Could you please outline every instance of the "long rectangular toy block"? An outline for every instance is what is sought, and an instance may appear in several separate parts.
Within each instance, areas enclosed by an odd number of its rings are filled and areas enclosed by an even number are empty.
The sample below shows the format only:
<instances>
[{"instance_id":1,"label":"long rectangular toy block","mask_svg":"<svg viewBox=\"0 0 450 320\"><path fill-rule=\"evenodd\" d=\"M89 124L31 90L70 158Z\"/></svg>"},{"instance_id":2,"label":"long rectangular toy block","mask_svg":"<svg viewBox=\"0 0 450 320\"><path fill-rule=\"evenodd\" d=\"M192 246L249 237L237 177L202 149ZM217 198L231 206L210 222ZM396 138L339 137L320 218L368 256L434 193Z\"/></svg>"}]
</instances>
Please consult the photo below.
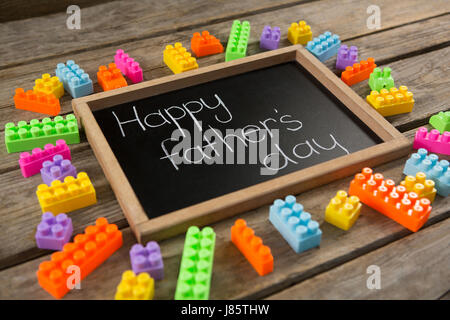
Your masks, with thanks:
<instances>
[{"instance_id":1,"label":"long rectangular toy block","mask_svg":"<svg viewBox=\"0 0 450 320\"><path fill-rule=\"evenodd\" d=\"M82 69L72 60L67 60L66 64L62 63L58 63L55 72L60 79L63 83L65 90L74 98L82 97L89 95L93 93L93 83L88 74Z\"/></svg>"},{"instance_id":2,"label":"long rectangular toy block","mask_svg":"<svg viewBox=\"0 0 450 320\"><path fill-rule=\"evenodd\" d=\"M269 50L273 50L278 48L280 40L281 34L280 28L278 27L271 28L271 26L267 25L263 28L263 30L260 39L260 48Z\"/></svg>"},{"instance_id":3,"label":"long rectangular toy block","mask_svg":"<svg viewBox=\"0 0 450 320\"><path fill-rule=\"evenodd\" d=\"M450 132L446 131L441 135L437 129L434 129L429 132L425 127L420 127L416 132L414 141L413 146L414 149L424 148L428 150L429 152L433 152L441 154L450 155Z\"/></svg>"},{"instance_id":4,"label":"long rectangular toy block","mask_svg":"<svg viewBox=\"0 0 450 320\"><path fill-rule=\"evenodd\" d=\"M88 176L85 172L79 172L76 178L71 176L66 177L62 183L60 180L54 180L50 186L43 184L39 185L36 192L39 202L43 212L49 211L55 214L65 212L65 213L73 211L96 203L96 192Z\"/></svg>"},{"instance_id":5,"label":"long rectangular toy block","mask_svg":"<svg viewBox=\"0 0 450 320\"><path fill-rule=\"evenodd\" d=\"M76 235L73 241L64 245L62 251L55 252L51 256L51 260L40 263L37 275L40 286L54 297L60 299L70 290L68 287L68 278L73 275L74 271L73 266L79 267L80 273L80 280L82 280L100 265L122 246L123 241L121 232L115 224L109 224L106 218L101 217L96 220L96 224L86 227L84 233ZM69 283L75 285L74 280Z\"/></svg>"},{"instance_id":6,"label":"long rectangular toy block","mask_svg":"<svg viewBox=\"0 0 450 320\"><path fill-rule=\"evenodd\" d=\"M16 109L18 109L40 113L55 116L59 114L60 110L60 103L58 99L51 93L38 92L30 90L29 89L26 93L23 88L18 88L15 90L14 101Z\"/></svg>"},{"instance_id":7,"label":"long rectangular toy block","mask_svg":"<svg viewBox=\"0 0 450 320\"><path fill-rule=\"evenodd\" d=\"M304 21L299 21L299 23L292 23L288 30L288 40L293 44L300 44L305 45L310 41L312 40L312 34L311 27Z\"/></svg>"},{"instance_id":8,"label":"long rectangular toy block","mask_svg":"<svg viewBox=\"0 0 450 320\"><path fill-rule=\"evenodd\" d=\"M353 66L358 60L358 48L355 46L351 46L349 49L347 45L341 45L338 51L336 63L336 68L341 70L345 70L347 66Z\"/></svg>"},{"instance_id":9,"label":"long rectangular toy block","mask_svg":"<svg viewBox=\"0 0 450 320\"><path fill-rule=\"evenodd\" d=\"M201 57L221 53L224 51L224 47L217 38L212 35L207 31L202 31L202 33L196 32L193 35L191 39L191 50L197 57Z\"/></svg>"},{"instance_id":10,"label":"long rectangular toy block","mask_svg":"<svg viewBox=\"0 0 450 320\"><path fill-rule=\"evenodd\" d=\"M437 190L435 188L435 182L432 180L426 178L426 174L422 172L418 172L415 176L411 175L406 176L404 180L400 184L405 187L407 192L414 192L418 195L419 199L423 198L427 198L431 202L433 202L435 198Z\"/></svg>"},{"instance_id":11,"label":"long rectangular toy block","mask_svg":"<svg viewBox=\"0 0 450 320\"><path fill-rule=\"evenodd\" d=\"M118 286L116 292L115 296L115 300L152 300L154 296L154 279L147 273L141 273L137 276L132 270L126 270L122 275L121 281Z\"/></svg>"},{"instance_id":12,"label":"long rectangular toy block","mask_svg":"<svg viewBox=\"0 0 450 320\"><path fill-rule=\"evenodd\" d=\"M274 260L269 247L264 245L262 239L254 235L254 232L251 228L247 227L245 220L239 218L231 229L231 240L233 243L241 252L251 264L256 271L261 277L273 271L273 264Z\"/></svg>"},{"instance_id":13,"label":"long rectangular toy block","mask_svg":"<svg viewBox=\"0 0 450 320\"><path fill-rule=\"evenodd\" d=\"M128 86L128 85L120 70L116 67L115 63L110 63L107 67L103 65L98 68L97 76L98 82L105 92L106 91Z\"/></svg>"},{"instance_id":14,"label":"long rectangular toy block","mask_svg":"<svg viewBox=\"0 0 450 320\"><path fill-rule=\"evenodd\" d=\"M335 197L331 199L326 209L325 214L325 221L336 226L337 227L346 231L350 229L359 217L361 209L361 204L358 197L354 196L348 197L346 192L342 190L337 192Z\"/></svg>"},{"instance_id":15,"label":"long rectangular toy block","mask_svg":"<svg viewBox=\"0 0 450 320\"><path fill-rule=\"evenodd\" d=\"M450 131L450 111L445 111L447 112L440 112L430 117L429 123L442 134L446 131Z\"/></svg>"},{"instance_id":16,"label":"long rectangular toy block","mask_svg":"<svg viewBox=\"0 0 450 320\"><path fill-rule=\"evenodd\" d=\"M393 78L391 74L391 69L388 67L384 68L382 72L381 69L377 67L373 71L370 75L369 80L369 85L372 91L373 90L379 91L382 89L389 89L395 86L395 83Z\"/></svg>"},{"instance_id":17,"label":"long rectangular toy block","mask_svg":"<svg viewBox=\"0 0 450 320\"><path fill-rule=\"evenodd\" d=\"M146 272L150 274L155 280L159 280L163 279L164 275L164 266L160 248L157 242L153 241L149 241L145 247L141 244L137 244L133 245L130 251L130 258L133 271L137 274L142 272Z\"/></svg>"},{"instance_id":18,"label":"long rectangular toy block","mask_svg":"<svg viewBox=\"0 0 450 320\"><path fill-rule=\"evenodd\" d=\"M328 31L315 38L307 43L306 49L309 51L322 62L326 61L337 54L341 43L339 36Z\"/></svg>"},{"instance_id":19,"label":"long rectangular toy block","mask_svg":"<svg viewBox=\"0 0 450 320\"><path fill-rule=\"evenodd\" d=\"M226 49L225 57L225 61L229 61L241 58L246 56L247 47L250 36L250 23L247 21L243 21L242 23L238 20L234 20L231 28Z\"/></svg>"},{"instance_id":20,"label":"long rectangular toy block","mask_svg":"<svg viewBox=\"0 0 450 320\"><path fill-rule=\"evenodd\" d=\"M375 67L377 66L373 58L368 58L367 61L361 61L360 63L356 63L351 66L346 67L345 71L342 72L341 76L341 80L345 83L350 86L360 82L369 78Z\"/></svg>"},{"instance_id":21,"label":"long rectangular toy block","mask_svg":"<svg viewBox=\"0 0 450 320\"><path fill-rule=\"evenodd\" d=\"M116 66L120 69L120 71L134 83L138 83L143 81L143 71L138 62L132 58L121 49L116 51L114 58Z\"/></svg>"},{"instance_id":22,"label":"long rectangular toy block","mask_svg":"<svg viewBox=\"0 0 450 320\"><path fill-rule=\"evenodd\" d=\"M62 250L64 245L69 241L72 235L73 229L72 220L65 213L61 213L55 216L51 212L47 212L42 215L42 219L40 223L37 227L35 236L37 247L43 249L58 250Z\"/></svg>"},{"instance_id":23,"label":"long rectangular toy block","mask_svg":"<svg viewBox=\"0 0 450 320\"><path fill-rule=\"evenodd\" d=\"M214 255L216 234L212 228L206 227L201 230L195 226L191 226L187 231L180 268L175 295L175 300L208 300L209 296Z\"/></svg>"},{"instance_id":24,"label":"long rectangular toy block","mask_svg":"<svg viewBox=\"0 0 450 320\"><path fill-rule=\"evenodd\" d=\"M163 53L163 58L164 62L171 70L175 74L199 68L198 67L198 64L195 58L191 56L191 54L183 47L181 43L178 42L173 45L167 45Z\"/></svg>"},{"instance_id":25,"label":"long rectangular toy block","mask_svg":"<svg viewBox=\"0 0 450 320\"><path fill-rule=\"evenodd\" d=\"M304 212L301 204L296 202L295 196L290 195L285 198L284 201L280 199L275 200L272 206L270 207L269 220L297 254L298 253L320 246L322 232L317 221L311 220L311 216L308 212Z\"/></svg>"},{"instance_id":26,"label":"long rectangular toy block","mask_svg":"<svg viewBox=\"0 0 450 320\"><path fill-rule=\"evenodd\" d=\"M41 170L40 169L42 179L44 183L50 186L53 180L57 180L64 181L65 177L70 176L76 177L77 173L76 168L72 164L70 160L64 158L58 154L53 157L53 161L49 160L43 162Z\"/></svg>"},{"instance_id":27,"label":"long rectangular toy block","mask_svg":"<svg viewBox=\"0 0 450 320\"><path fill-rule=\"evenodd\" d=\"M64 139L67 144L74 144L80 142L77 120L73 114L68 114L65 119L61 116L57 116L52 120L49 118L44 118L41 123L38 119L32 119L29 124L25 121L18 121L17 127L13 122L5 124L5 143L8 153L33 150L35 148L41 148L50 143L54 144L58 139Z\"/></svg>"},{"instance_id":28,"label":"long rectangular toy block","mask_svg":"<svg viewBox=\"0 0 450 320\"><path fill-rule=\"evenodd\" d=\"M371 168L364 168L361 173L357 174L351 182L349 190L350 195L358 196L360 201L377 211L383 214L410 230L414 232L420 229L427 220L431 211L430 200L425 198L419 199L417 194L413 192L408 192L404 186L395 186L394 181L389 179L385 180L382 174L378 173L374 174Z\"/></svg>"},{"instance_id":29,"label":"long rectangular toy block","mask_svg":"<svg viewBox=\"0 0 450 320\"><path fill-rule=\"evenodd\" d=\"M370 95L366 97L367 102L376 110L383 116L388 116L405 113L411 112L414 106L415 101L414 101L412 92L410 92L406 86L400 86L399 89L393 87L388 90L382 88L380 92L376 91L371 91Z\"/></svg>"},{"instance_id":30,"label":"long rectangular toy block","mask_svg":"<svg viewBox=\"0 0 450 320\"><path fill-rule=\"evenodd\" d=\"M42 75L42 78L36 79L35 81L35 85L33 88L34 93L35 92L39 92L47 94L45 95L53 94L57 99L61 98L64 94L64 90L63 83L59 80L62 80L57 76L55 76L51 77L51 75L47 73Z\"/></svg>"}]
</instances>

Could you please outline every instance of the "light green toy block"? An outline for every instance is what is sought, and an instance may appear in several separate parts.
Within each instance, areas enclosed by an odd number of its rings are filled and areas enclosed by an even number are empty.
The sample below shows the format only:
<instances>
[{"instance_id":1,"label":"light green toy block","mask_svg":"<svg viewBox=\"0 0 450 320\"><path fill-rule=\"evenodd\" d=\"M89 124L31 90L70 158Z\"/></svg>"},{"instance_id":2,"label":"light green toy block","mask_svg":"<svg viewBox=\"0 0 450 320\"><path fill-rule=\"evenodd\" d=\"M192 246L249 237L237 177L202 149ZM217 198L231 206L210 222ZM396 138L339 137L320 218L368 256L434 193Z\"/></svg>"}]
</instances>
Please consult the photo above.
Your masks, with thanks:
<instances>
[{"instance_id":1,"label":"light green toy block","mask_svg":"<svg viewBox=\"0 0 450 320\"><path fill-rule=\"evenodd\" d=\"M382 72L380 68L375 68L373 71L370 75L369 81L369 85L372 91L376 91L380 92L380 90L384 88L385 89L389 90L391 88L395 86L394 80L391 74L391 70L389 67L385 67Z\"/></svg>"},{"instance_id":2,"label":"light green toy block","mask_svg":"<svg viewBox=\"0 0 450 320\"><path fill-rule=\"evenodd\" d=\"M446 131L450 131L450 111L445 111L447 112L438 112L440 113L434 115L430 118L429 123L442 134Z\"/></svg>"},{"instance_id":3,"label":"light green toy block","mask_svg":"<svg viewBox=\"0 0 450 320\"><path fill-rule=\"evenodd\" d=\"M239 20L235 20L232 25L227 45L225 56L225 61L229 61L241 58L246 56L246 52L249 39L250 35L250 23L247 21L240 22Z\"/></svg>"}]
</instances>

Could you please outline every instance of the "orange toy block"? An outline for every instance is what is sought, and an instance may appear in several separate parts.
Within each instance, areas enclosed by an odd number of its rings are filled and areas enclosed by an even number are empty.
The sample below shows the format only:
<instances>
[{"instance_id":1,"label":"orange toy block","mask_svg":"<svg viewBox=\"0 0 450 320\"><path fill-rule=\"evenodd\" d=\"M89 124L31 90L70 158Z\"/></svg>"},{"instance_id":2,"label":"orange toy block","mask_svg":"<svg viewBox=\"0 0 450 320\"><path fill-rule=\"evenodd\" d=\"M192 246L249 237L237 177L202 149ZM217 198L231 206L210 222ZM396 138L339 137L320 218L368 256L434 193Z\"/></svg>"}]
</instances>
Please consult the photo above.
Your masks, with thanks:
<instances>
[{"instance_id":1,"label":"orange toy block","mask_svg":"<svg viewBox=\"0 0 450 320\"><path fill-rule=\"evenodd\" d=\"M97 73L98 83L100 84L104 91L107 91L127 86L127 83L120 70L117 68L115 63L109 63L108 68L105 66L100 66Z\"/></svg>"},{"instance_id":2,"label":"orange toy block","mask_svg":"<svg viewBox=\"0 0 450 320\"><path fill-rule=\"evenodd\" d=\"M48 94L41 92L35 92L29 89L26 93L23 88L17 88L15 91L14 102L16 108L29 111L41 113L54 116L58 115L60 111L60 103L58 99L52 94Z\"/></svg>"},{"instance_id":3,"label":"orange toy block","mask_svg":"<svg viewBox=\"0 0 450 320\"><path fill-rule=\"evenodd\" d=\"M115 224L108 224L107 218L98 218L95 225L87 226L84 234L79 234L75 236L73 241L64 245L63 250L53 253L50 261L45 261L40 264L37 273L38 280L41 287L56 298L62 298L69 290L69 284L76 285L73 282L68 284L69 277L73 277L74 271L71 266L79 267L81 281L94 270L116 251L122 246L122 233Z\"/></svg>"},{"instance_id":4,"label":"orange toy block","mask_svg":"<svg viewBox=\"0 0 450 320\"><path fill-rule=\"evenodd\" d=\"M217 38L212 35L207 31L203 31L201 35L198 32L194 33L191 39L191 49L197 57L200 57L224 52L224 47Z\"/></svg>"},{"instance_id":5,"label":"orange toy block","mask_svg":"<svg viewBox=\"0 0 450 320\"><path fill-rule=\"evenodd\" d=\"M250 228L246 226L246 221L239 218L231 229L231 240L251 264L260 276L263 276L273 271L273 257L270 248L264 245L261 238L254 235L254 231Z\"/></svg>"},{"instance_id":6,"label":"orange toy block","mask_svg":"<svg viewBox=\"0 0 450 320\"><path fill-rule=\"evenodd\" d=\"M367 61L362 61L351 66L347 66L345 71L342 71L341 78L346 84L350 86L357 83L369 78L375 67L377 66L373 58L368 58Z\"/></svg>"}]
</instances>

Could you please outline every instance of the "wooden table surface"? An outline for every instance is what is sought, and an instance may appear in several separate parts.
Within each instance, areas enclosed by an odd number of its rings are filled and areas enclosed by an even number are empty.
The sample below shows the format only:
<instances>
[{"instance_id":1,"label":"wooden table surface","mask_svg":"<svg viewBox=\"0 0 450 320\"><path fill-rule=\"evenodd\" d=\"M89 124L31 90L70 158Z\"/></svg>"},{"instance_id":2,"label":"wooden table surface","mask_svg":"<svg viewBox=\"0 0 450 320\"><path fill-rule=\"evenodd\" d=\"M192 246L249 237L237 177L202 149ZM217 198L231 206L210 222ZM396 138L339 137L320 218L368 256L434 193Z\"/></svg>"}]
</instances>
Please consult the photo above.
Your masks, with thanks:
<instances>
[{"instance_id":1,"label":"wooden table surface","mask_svg":"<svg viewBox=\"0 0 450 320\"><path fill-rule=\"evenodd\" d=\"M49 0L47 6L24 0L1 5L0 46L0 129L3 135L4 123L45 117L39 114L15 109L13 103L14 88L21 87L31 89L36 78L47 72L54 73L57 63L73 59L96 80L97 66L112 62L116 50L121 48L141 63L146 81L172 74L161 59L165 45L180 41L188 48L193 32L208 30L226 44L233 19L250 20L251 28L248 56L260 52L259 38L265 24L282 27L281 47L288 46L287 31L290 23L304 19L311 25L314 36L329 30L339 35L344 44L358 46L361 60L373 56L379 66L391 66L396 85L406 85L414 93L415 105L412 113L387 117L393 125L411 139L418 126L426 125L431 114L449 109L450 93L450 1L440 0L378 1L354 0L338 1L260 0L186 1L103 1L93 5L88 1L81 1L81 30L66 29L66 1ZM348 233L324 222L324 211L328 202L338 189L348 188L351 177L299 194L298 199L320 224L323 234L321 247L297 255L268 221L268 206L240 214L271 249L275 260L273 273L260 278L230 241L230 228L236 218L227 219L212 225L217 235L211 290L211 299L238 299L257 298L280 299L352 299L356 298L371 299L437 299L449 297L450 279L450 198L436 197L429 220L421 230L414 234L388 218L363 205L361 216ZM34 238L35 229L41 218L41 212L35 193L41 177L22 178L18 164L18 153L10 154L0 147L0 299L53 299L38 285L36 273L39 263L49 258L51 251L37 249ZM129 251L135 239L107 181L83 133L81 143L71 146L74 165L89 174L97 191L98 204L69 214L74 222L74 234L80 233L98 217L103 216L123 230L124 246L81 283L82 290L73 290L63 299L112 299L123 271L130 268ZM182 235L160 242L165 266L165 279L156 283L155 299L173 299L184 240ZM374 169L399 183L401 179L405 157ZM371 31L366 27L367 7L376 3L381 9L381 29ZM366 268L375 264L381 268L381 290L368 290ZM200 67L222 62L224 54L198 59ZM71 97L67 94L61 98L62 114L71 113ZM366 81L352 87L364 98L370 91ZM335 58L325 63L334 72ZM102 91L96 82L93 90Z\"/></svg>"}]
</instances>

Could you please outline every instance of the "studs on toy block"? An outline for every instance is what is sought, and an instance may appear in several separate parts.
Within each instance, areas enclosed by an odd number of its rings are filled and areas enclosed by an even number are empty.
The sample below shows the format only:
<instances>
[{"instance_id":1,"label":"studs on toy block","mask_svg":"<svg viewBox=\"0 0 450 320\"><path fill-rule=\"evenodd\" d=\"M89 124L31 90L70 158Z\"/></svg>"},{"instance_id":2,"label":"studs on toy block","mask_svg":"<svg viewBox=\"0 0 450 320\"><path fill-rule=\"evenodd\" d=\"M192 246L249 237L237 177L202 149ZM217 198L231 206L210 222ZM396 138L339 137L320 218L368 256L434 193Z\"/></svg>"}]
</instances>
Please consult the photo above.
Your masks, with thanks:
<instances>
[{"instance_id":1,"label":"studs on toy block","mask_svg":"<svg viewBox=\"0 0 450 320\"><path fill-rule=\"evenodd\" d=\"M380 68L376 67L370 75L369 80L369 85L371 89L372 90L381 91L379 90L385 89L389 89L395 86L394 80L391 74L391 70L389 67L385 67L382 72Z\"/></svg>"},{"instance_id":2,"label":"studs on toy block","mask_svg":"<svg viewBox=\"0 0 450 320\"><path fill-rule=\"evenodd\" d=\"M323 62L334 56L338 53L338 50L341 43L339 36L328 31L315 38L311 41L308 42L306 47L308 51L309 51L318 59Z\"/></svg>"},{"instance_id":3,"label":"studs on toy block","mask_svg":"<svg viewBox=\"0 0 450 320\"><path fill-rule=\"evenodd\" d=\"M448 130L441 135L437 129L434 129L429 132L425 127L420 127L416 132L414 141L413 146L414 149L425 148L430 152L434 152L447 155L450 155L450 133Z\"/></svg>"},{"instance_id":4,"label":"studs on toy block","mask_svg":"<svg viewBox=\"0 0 450 320\"><path fill-rule=\"evenodd\" d=\"M440 112L430 117L429 123L442 134L446 131L450 131L450 111L445 111L447 112Z\"/></svg>"},{"instance_id":5,"label":"studs on toy block","mask_svg":"<svg viewBox=\"0 0 450 320\"><path fill-rule=\"evenodd\" d=\"M337 192L335 197L331 199L326 209L325 216L325 220L329 223L334 225L339 228L347 231L351 228L358 218L360 214L361 206L358 196L353 196L349 197L345 191L341 190Z\"/></svg>"},{"instance_id":6,"label":"studs on toy block","mask_svg":"<svg viewBox=\"0 0 450 320\"><path fill-rule=\"evenodd\" d=\"M137 276L132 270L127 270L122 274L122 278L120 283L117 288L115 296L115 300L152 300L154 296L154 279L147 273L141 273Z\"/></svg>"},{"instance_id":7,"label":"studs on toy block","mask_svg":"<svg viewBox=\"0 0 450 320\"><path fill-rule=\"evenodd\" d=\"M59 114L60 110L60 103L58 99L51 93L45 93L42 91L38 92L30 90L29 89L26 93L23 88L16 88L14 98L15 108L40 113L51 115L55 116Z\"/></svg>"},{"instance_id":8,"label":"studs on toy block","mask_svg":"<svg viewBox=\"0 0 450 320\"><path fill-rule=\"evenodd\" d=\"M338 51L336 64L336 68L341 70L345 70L347 66L353 66L358 60L358 48L355 46L351 46L349 49L347 45L341 45Z\"/></svg>"},{"instance_id":9,"label":"studs on toy block","mask_svg":"<svg viewBox=\"0 0 450 320\"><path fill-rule=\"evenodd\" d=\"M63 84L60 80L58 76L53 76L53 77L49 74L47 73L42 75L42 78L36 79L35 82L35 86L33 87L33 91L37 93L38 92L44 93L44 94L48 95L53 94L57 99L61 98L64 94L64 89Z\"/></svg>"},{"instance_id":10,"label":"studs on toy block","mask_svg":"<svg viewBox=\"0 0 450 320\"><path fill-rule=\"evenodd\" d=\"M100 84L104 91L112 90L127 86L127 83L120 70L117 68L115 63L109 63L108 67L104 66L100 66L97 73L98 83Z\"/></svg>"},{"instance_id":11,"label":"studs on toy block","mask_svg":"<svg viewBox=\"0 0 450 320\"><path fill-rule=\"evenodd\" d=\"M221 53L224 51L224 47L217 38L212 35L207 31L202 31L202 33L196 32L193 35L191 39L191 50L197 57L201 57Z\"/></svg>"},{"instance_id":12,"label":"studs on toy block","mask_svg":"<svg viewBox=\"0 0 450 320\"><path fill-rule=\"evenodd\" d=\"M143 73L142 69L137 61L132 58L121 49L118 49L114 57L114 60L117 67L122 73L124 75L130 79L134 83L138 83L143 81Z\"/></svg>"},{"instance_id":13,"label":"studs on toy block","mask_svg":"<svg viewBox=\"0 0 450 320\"><path fill-rule=\"evenodd\" d=\"M270 50L278 49L280 40L281 34L280 28L278 27L271 28L268 24L263 29L260 40L260 48Z\"/></svg>"},{"instance_id":14,"label":"studs on toy block","mask_svg":"<svg viewBox=\"0 0 450 320\"><path fill-rule=\"evenodd\" d=\"M246 56L247 47L250 36L250 23L247 21L240 22L239 20L234 20L230 32L226 49L225 61L229 61L241 58Z\"/></svg>"},{"instance_id":15,"label":"studs on toy block","mask_svg":"<svg viewBox=\"0 0 450 320\"><path fill-rule=\"evenodd\" d=\"M347 66L340 76L343 82L350 86L360 82L369 78L375 67L377 66L373 58L368 58L367 61L362 61L359 63L353 64L353 66Z\"/></svg>"},{"instance_id":16,"label":"studs on toy block","mask_svg":"<svg viewBox=\"0 0 450 320\"><path fill-rule=\"evenodd\" d=\"M44 183L50 186L53 180L57 180L64 181L65 177L70 176L76 177L76 168L72 165L70 160L62 158L64 157L58 154L53 157L53 161L48 160L43 162L41 170L40 169L42 179Z\"/></svg>"},{"instance_id":17,"label":"studs on toy block","mask_svg":"<svg viewBox=\"0 0 450 320\"><path fill-rule=\"evenodd\" d=\"M422 172L418 172L415 176L409 175L405 177L404 181L401 182L401 185L405 187L408 192L412 192L416 193L419 197L419 199L426 198L432 202L434 201L437 191L435 188L435 182L432 180L426 178L426 174Z\"/></svg>"},{"instance_id":18,"label":"studs on toy block","mask_svg":"<svg viewBox=\"0 0 450 320\"><path fill-rule=\"evenodd\" d=\"M173 45L167 45L164 51L163 55L163 59L165 63L171 70L175 74L195 69L199 67L197 62L195 58L191 56L191 54L183 47L181 43L178 42Z\"/></svg>"},{"instance_id":19,"label":"studs on toy block","mask_svg":"<svg viewBox=\"0 0 450 320\"><path fill-rule=\"evenodd\" d=\"M63 83L64 87L69 94L74 98L82 97L93 93L93 83L88 74L82 69L72 60L67 60L66 64L62 63L58 63L55 71L57 75Z\"/></svg>"},{"instance_id":20,"label":"studs on toy block","mask_svg":"<svg viewBox=\"0 0 450 320\"><path fill-rule=\"evenodd\" d=\"M411 112L414 106L415 101L414 101L412 92L410 92L406 86L400 86L399 89L393 87L388 90L382 88L380 92L376 91L371 91L370 95L367 96L366 99L369 104L383 116L388 116L405 113Z\"/></svg>"},{"instance_id":21,"label":"studs on toy block","mask_svg":"<svg viewBox=\"0 0 450 320\"><path fill-rule=\"evenodd\" d=\"M312 33L311 28L306 22L302 20L297 23L296 22L292 23L288 30L288 40L293 44L299 44L306 45L308 42L312 40Z\"/></svg>"},{"instance_id":22,"label":"studs on toy block","mask_svg":"<svg viewBox=\"0 0 450 320\"><path fill-rule=\"evenodd\" d=\"M44 249L57 250L62 250L63 246L69 241L72 235L73 229L72 220L65 213L61 213L55 216L50 212L46 212L42 215L42 219L40 223L37 227L35 237L38 248Z\"/></svg>"},{"instance_id":23,"label":"studs on toy block","mask_svg":"<svg viewBox=\"0 0 450 320\"><path fill-rule=\"evenodd\" d=\"M141 244L137 244L133 245L130 251L130 258L133 271L137 274L142 272L146 272L150 274L155 280L159 280L163 279L164 275L164 266L160 249L159 245L154 241L149 241L145 247Z\"/></svg>"}]
</instances>

